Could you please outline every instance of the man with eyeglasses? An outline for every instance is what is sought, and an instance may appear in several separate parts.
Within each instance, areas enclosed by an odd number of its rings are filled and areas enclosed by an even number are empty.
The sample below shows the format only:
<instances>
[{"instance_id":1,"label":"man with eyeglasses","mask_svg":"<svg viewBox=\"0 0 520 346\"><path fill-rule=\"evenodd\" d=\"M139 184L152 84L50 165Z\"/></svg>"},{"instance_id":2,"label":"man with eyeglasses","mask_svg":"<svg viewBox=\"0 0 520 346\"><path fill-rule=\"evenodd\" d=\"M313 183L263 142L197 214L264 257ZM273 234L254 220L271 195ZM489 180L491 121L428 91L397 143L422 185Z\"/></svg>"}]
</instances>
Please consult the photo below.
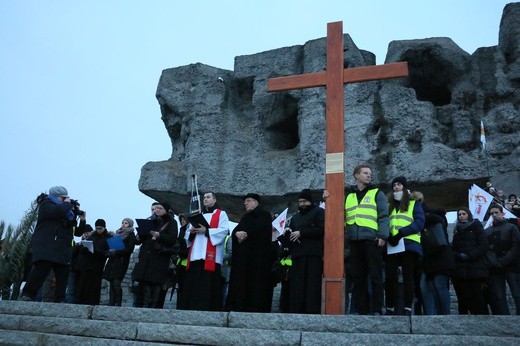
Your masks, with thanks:
<instances>
[{"instance_id":1,"label":"man with eyeglasses","mask_svg":"<svg viewBox=\"0 0 520 346\"><path fill-rule=\"evenodd\" d=\"M510 314L506 296L506 281L514 299L516 310L516 314L520 315L520 234L517 227L504 218L503 207L498 204L493 204L490 208L489 212L493 220L493 225L485 230L489 245L489 252L487 257L490 265L489 283L491 295L490 302L492 313L495 315L508 315Z\"/></svg>"}]
</instances>

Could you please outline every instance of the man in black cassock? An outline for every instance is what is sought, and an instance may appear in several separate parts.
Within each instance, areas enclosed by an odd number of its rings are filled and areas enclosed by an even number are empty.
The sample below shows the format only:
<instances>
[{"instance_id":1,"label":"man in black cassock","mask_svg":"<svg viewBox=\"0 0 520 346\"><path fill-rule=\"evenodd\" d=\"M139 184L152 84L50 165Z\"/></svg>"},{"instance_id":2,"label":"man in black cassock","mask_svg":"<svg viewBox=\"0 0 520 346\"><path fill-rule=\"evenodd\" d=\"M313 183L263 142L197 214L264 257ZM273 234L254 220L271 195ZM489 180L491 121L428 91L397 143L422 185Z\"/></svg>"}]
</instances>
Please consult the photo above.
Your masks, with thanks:
<instances>
[{"instance_id":1,"label":"man in black cassock","mask_svg":"<svg viewBox=\"0 0 520 346\"><path fill-rule=\"evenodd\" d=\"M246 213L232 233L232 250L231 269L227 309L232 311L255 312L270 312L271 308L272 294L271 269L273 262L271 238L272 234L272 219L271 214L260 207L260 195L249 192L244 198Z\"/></svg>"},{"instance_id":2,"label":"man in black cassock","mask_svg":"<svg viewBox=\"0 0 520 346\"><path fill-rule=\"evenodd\" d=\"M299 212L293 216L290 223L290 227L285 229L284 236L285 239L289 238L291 252L292 266L289 272L290 280L289 312L294 313L310 313L317 314L321 313L321 292L323 269L324 225L324 210L314 204L310 189L304 189L299 196Z\"/></svg>"}]
</instances>

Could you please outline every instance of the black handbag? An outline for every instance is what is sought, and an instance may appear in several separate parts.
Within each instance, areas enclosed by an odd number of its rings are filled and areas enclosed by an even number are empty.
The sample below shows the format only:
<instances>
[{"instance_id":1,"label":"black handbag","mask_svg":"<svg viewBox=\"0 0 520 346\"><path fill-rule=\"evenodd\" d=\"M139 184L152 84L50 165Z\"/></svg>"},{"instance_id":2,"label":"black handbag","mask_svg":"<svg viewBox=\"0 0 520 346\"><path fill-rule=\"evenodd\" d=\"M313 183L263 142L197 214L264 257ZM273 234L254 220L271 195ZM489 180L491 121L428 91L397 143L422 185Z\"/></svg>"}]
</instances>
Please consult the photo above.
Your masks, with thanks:
<instances>
[{"instance_id":1,"label":"black handbag","mask_svg":"<svg viewBox=\"0 0 520 346\"><path fill-rule=\"evenodd\" d=\"M441 223L437 223L433 225L424 229L421 236L421 242L427 246L435 248L446 246L449 246L448 240L444 231L444 228Z\"/></svg>"}]
</instances>

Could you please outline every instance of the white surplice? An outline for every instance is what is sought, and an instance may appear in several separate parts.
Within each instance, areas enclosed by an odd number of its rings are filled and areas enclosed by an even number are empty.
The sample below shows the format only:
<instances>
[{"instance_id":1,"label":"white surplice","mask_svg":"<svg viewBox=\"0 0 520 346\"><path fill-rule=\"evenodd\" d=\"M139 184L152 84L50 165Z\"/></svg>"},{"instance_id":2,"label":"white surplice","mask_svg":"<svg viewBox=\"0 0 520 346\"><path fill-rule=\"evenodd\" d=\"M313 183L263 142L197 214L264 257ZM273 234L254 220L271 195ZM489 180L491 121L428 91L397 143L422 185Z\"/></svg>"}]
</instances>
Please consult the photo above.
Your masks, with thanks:
<instances>
[{"instance_id":1,"label":"white surplice","mask_svg":"<svg viewBox=\"0 0 520 346\"><path fill-rule=\"evenodd\" d=\"M209 238L211 242L216 248L216 257L215 262L219 264L223 263L224 242L225 238L229 231L229 219L225 211L221 210L219 218L219 223L217 228L209 228ZM188 248L192 247L190 257L190 261L205 260L206 255L207 243L208 238L203 234L197 234L192 243L189 240L191 224L188 224L185 237ZM212 216L218 210L216 209L211 213L204 213L203 215L207 222L210 224Z\"/></svg>"}]
</instances>

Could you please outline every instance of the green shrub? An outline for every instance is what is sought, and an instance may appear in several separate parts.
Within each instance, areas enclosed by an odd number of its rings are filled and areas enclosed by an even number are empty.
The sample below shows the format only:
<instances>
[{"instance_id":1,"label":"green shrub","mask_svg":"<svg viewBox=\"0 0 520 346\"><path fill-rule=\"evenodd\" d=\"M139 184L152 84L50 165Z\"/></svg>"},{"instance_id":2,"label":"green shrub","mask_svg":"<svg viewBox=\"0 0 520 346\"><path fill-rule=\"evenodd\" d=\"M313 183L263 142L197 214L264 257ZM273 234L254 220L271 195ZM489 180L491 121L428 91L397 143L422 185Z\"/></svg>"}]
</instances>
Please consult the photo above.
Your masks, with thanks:
<instances>
[{"instance_id":1,"label":"green shrub","mask_svg":"<svg viewBox=\"0 0 520 346\"><path fill-rule=\"evenodd\" d=\"M3 239L2 250L0 261L0 290L2 293L2 299L6 300L8 299L15 300L19 297L20 285L22 281L30 247L30 243L32 234L36 225L37 217L37 205L34 201L26 212L19 225L16 228L9 224L7 227L4 221L0 221L0 239ZM12 293L11 286L13 287Z\"/></svg>"}]
</instances>

